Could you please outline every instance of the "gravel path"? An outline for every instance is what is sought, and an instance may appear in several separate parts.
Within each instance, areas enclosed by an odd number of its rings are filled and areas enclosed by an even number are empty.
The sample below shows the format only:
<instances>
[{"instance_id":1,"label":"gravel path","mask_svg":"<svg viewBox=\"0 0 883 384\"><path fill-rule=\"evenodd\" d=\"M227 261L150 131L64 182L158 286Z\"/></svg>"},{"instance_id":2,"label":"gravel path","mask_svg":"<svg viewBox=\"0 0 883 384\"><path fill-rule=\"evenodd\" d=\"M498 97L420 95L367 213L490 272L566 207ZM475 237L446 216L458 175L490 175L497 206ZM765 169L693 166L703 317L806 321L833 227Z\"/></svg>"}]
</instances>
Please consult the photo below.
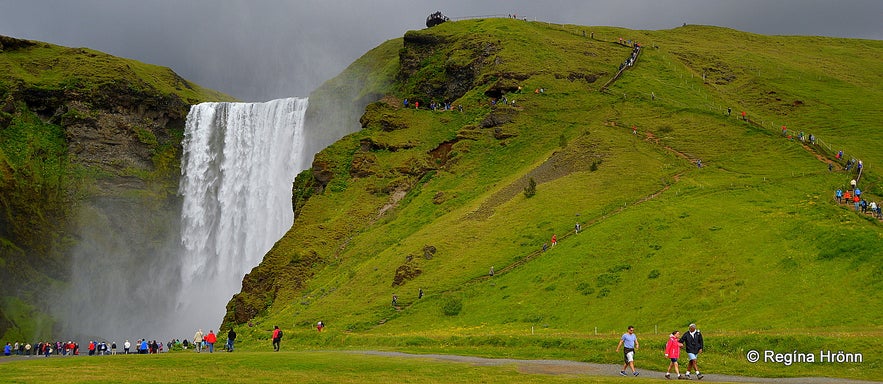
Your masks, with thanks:
<instances>
[{"instance_id":1,"label":"gravel path","mask_svg":"<svg viewBox=\"0 0 883 384\"><path fill-rule=\"evenodd\" d=\"M531 374L605 376L619 376L620 365L587 363L564 360L527 360L500 358L496 359L455 355L425 354L413 354L397 352L373 351L351 351L347 353L406 358L416 358L473 364L479 366L493 366L514 365L520 373ZM771 383L816 384L857 384L878 383L880 382L865 381L835 378L809 377L797 378L762 378L713 374L705 374L701 382L732 383ZM638 369L639 377L662 378L665 372ZM675 380L673 382L684 382Z\"/></svg>"}]
</instances>

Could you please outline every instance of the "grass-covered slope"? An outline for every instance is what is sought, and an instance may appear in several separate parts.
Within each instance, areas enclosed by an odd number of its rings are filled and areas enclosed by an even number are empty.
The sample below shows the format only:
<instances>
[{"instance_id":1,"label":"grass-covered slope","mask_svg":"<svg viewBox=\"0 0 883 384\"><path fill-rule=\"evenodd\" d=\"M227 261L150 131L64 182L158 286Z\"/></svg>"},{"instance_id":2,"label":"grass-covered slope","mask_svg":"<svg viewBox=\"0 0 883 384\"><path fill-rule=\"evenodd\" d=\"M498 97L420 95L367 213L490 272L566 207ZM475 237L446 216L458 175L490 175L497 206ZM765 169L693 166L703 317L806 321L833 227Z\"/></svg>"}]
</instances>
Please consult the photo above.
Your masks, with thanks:
<instances>
[{"instance_id":1,"label":"grass-covered slope","mask_svg":"<svg viewBox=\"0 0 883 384\"><path fill-rule=\"evenodd\" d=\"M879 342L882 319L881 221L836 204L832 193L857 176L833 156L838 149L866 164L859 184L870 202L883 196L877 167L883 163L879 132L883 42L811 37L769 37L713 27L693 26L654 32L601 27L578 27L500 19L453 22L406 34L398 57L397 89L365 110L361 129L318 154L311 174L320 190L301 207L294 227L244 280L243 291L230 302L227 324L253 322L254 328L241 328L247 339L262 339L274 323L290 329L285 337L326 346L372 344L505 354L514 353L615 361L618 357L599 352L585 353L587 336L616 340L627 325L636 325L651 345L664 343L664 333L696 321L715 344L718 365L744 365L743 349L759 348L863 348L865 337ZM618 40L638 40L644 47L636 64L603 92L599 91L633 50ZM881 372L877 363L825 374L870 377ZM455 111L429 111L431 102L451 102ZM324 320L331 334L316 337L311 325ZM521 193L531 180L537 183L533 198ZM798 139L799 132L818 138L816 146ZM554 234L559 244L542 252ZM490 102L504 95L509 104ZM736 117L746 110L749 123Z\"/></svg>"}]
</instances>

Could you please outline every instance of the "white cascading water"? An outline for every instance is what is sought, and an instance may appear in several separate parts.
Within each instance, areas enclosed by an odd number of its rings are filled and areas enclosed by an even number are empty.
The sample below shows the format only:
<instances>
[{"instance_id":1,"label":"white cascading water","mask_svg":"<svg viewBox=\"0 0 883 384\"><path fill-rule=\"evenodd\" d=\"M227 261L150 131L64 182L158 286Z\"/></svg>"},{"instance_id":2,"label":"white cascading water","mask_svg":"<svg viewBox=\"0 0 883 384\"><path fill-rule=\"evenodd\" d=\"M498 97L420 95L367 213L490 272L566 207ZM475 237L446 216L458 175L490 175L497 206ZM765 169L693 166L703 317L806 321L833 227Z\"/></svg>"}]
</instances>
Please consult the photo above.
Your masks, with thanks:
<instances>
[{"instance_id":1,"label":"white cascading water","mask_svg":"<svg viewBox=\"0 0 883 384\"><path fill-rule=\"evenodd\" d=\"M184 251L181 260L182 289L179 294L174 329L184 333L176 334L191 335L198 329L215 329L221 323L227 302L240 289L243 276L259 263L263 257L293 224L292 197L292 183L298 172L304 169L303 142L304 116L309 101L305 98L289 98L260 103L204 103L193 106L188 114L183 144L181 194L183 198L181 233Z\"/></svg>"}]
</instances>

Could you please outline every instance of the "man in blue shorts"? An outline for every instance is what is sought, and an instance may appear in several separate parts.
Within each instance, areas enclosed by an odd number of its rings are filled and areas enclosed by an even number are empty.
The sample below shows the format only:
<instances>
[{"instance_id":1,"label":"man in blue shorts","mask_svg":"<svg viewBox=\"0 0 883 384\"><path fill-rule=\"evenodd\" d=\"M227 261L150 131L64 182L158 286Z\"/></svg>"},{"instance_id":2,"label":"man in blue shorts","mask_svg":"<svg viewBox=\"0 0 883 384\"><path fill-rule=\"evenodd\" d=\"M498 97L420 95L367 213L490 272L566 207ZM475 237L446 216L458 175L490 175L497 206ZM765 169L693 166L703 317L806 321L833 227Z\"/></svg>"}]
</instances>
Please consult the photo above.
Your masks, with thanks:
<instances>
[{"instance_id":1,"label":"man in blue shorts","mask_svg":"<svg viewBox=\"0 0 883 384\"><path fill-rule=\"evenodd\" d=\"M632 374L635 376L639 375L634 366L634 354L639 345L636 335L635 335L633 326L628 326L627 333L623 334L619 343L616 349L617 353L621 347L623 347L624 359L624 364L620 372L621 376L627 376L625 371L626 367L631 367Z\"/></svg>"},{"instance_id":2,"label":"man in blue shorts","mask_svg":"<svg viewBox=\"0 0 883 384\"><path fill-rule=\"evenodd\" d=\"M686 374L686 378L690 380L690 371L692 368L695 372L697 377L700 381L703 377L698 370L697 357L703 350L704 346L703 338L699 330L698 331L695 324L689 324L689 331L684 334L679 341L683 344L688 355L689 360Z\"/></svg>"}]
</instances>

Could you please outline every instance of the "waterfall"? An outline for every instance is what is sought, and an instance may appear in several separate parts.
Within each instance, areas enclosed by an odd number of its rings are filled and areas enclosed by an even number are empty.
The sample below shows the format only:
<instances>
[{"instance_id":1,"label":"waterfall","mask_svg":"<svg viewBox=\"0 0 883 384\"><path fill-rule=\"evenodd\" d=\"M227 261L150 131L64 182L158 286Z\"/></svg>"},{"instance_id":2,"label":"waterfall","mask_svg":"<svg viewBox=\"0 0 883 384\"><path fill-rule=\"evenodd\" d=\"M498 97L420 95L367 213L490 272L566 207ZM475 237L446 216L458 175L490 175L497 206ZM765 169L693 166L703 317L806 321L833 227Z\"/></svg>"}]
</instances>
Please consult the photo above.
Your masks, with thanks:
<instances>
[{"instance_id":1,"label":"waterfall","mask_svg":"<svg viewBox=\"0 0 883 384\"><path fill-rule=\"evenodd\" d=\"M197 328L218 330L227 303L240 289L243 276L259 263L270 248L293 225L292 186L297 173L309 166L312 156L303 153L309 139L304 139L306 99L291 98L259 103L206 103L193 106L188 114L183 144L180 204L148 194L94 196L77 208L72 232L78 243L71 253L70 284L54 286L49 282L34 282L46 286L45 294L37 299L47 303L53 319L58 321L58 336L84 345L93 340L122 343L142 338L164 341L174 338L191 338ZM29 314L37 325L33 337L49 333L53 325L51 319L35 314Z\"/></svg>"},{"instance_id":2,"label":"waterfall","mask_svg":"<svg viewBox=\"0 0 883 384\"><path fill-rule=\"evenodd\" d=\"M303 150L304 115L309 101L305 98L289 98L260 103L204 103L193 106L188 114L183 144L182 177L179 190L183 198L181 221L181 239L183 250L180 260L181 289L178 294L174 329L180 330L186 338L198 329L215 329L222 320L227 302L240 289L243 276L260 262L274 244L293 225L292 184L296 174L307 166Z\"/></svg>"}]
</instances>

